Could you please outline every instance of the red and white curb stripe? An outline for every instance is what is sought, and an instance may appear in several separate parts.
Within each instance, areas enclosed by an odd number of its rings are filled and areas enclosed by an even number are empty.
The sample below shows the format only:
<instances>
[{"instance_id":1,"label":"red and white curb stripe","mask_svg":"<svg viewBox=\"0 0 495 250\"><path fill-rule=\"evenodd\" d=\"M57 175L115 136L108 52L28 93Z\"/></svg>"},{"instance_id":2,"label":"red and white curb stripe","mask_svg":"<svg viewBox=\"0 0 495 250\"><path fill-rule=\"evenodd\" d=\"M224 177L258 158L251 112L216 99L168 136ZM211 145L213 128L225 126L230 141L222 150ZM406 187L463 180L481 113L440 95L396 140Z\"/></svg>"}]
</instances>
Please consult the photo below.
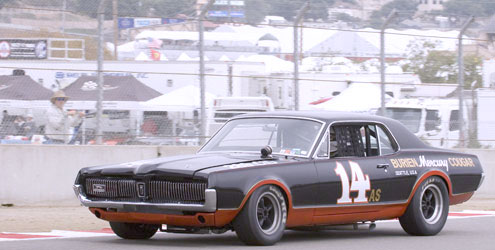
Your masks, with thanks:
<instances>
[{"instance_id":1,"label":"red and white curb stripe","mask_svg":"<svg viewBox=\"0 0 495 250\"><path fill-rule=\"evenodd\" d=\"M96 231L72 231L52 230L51 232L29 233L7 233L9 232L0 233L0 241L7 241L28 240L51 239L74 238L91 237L116 236L110 228L100 230ZM460 219L482 217L495 217L495 211L486 211L467 210L460 212L449 212L449 219ZM381 222L393 222L398 220L388 220L386 221L378 221Z\"/></svg>"},{"instance_id":2,"label":"red and white curb stripe","mask_svg":"<svg viewBox=\"0 0 495 250\"><path fill-rule=\"evenodd\" d=\"M29 233L10 233L6 232L4 233L0 233L0 241L9 241L24 240L53 239L70 238L93 237L112 236L116 236L110 228L100 230L96 231L74 231L52 230L51 232Z\"/></svg>"}]
</instances>

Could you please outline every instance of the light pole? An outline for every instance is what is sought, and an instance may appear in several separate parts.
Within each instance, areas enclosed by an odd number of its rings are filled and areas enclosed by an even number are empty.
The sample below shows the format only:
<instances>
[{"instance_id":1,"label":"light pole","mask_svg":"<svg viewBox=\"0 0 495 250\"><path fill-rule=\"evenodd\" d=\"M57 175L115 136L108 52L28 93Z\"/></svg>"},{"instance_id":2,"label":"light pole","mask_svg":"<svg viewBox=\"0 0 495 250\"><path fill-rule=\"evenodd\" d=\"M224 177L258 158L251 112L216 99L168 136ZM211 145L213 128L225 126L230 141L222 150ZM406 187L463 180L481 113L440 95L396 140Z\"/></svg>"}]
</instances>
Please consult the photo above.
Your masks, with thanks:
<instances>
[{"instance_id":1,"label":"light pole","mask_svg":"<svg viewBox=\"0 0 495 250\"><path fill-rule=\"evenodd\" d=\"M299 24L304 15L308 10L310 6L308 1L306 2L298 12L293 25L293 32L294 36L293 40L294 46L293 52L294 70L294 108L296 111L299 110L299 48L298 39L299 41L298 28Z\"/></svg>"},{"instance_id":2,"label":"light pole","mask_svg":"<svg viewBox=\"0 0 495 250\"><path fill-rule=\"evenodd\" d=\"M204 50L204 31L203 20L208 10L213 4L216 0L209 0L207 4L203 6L200 13L198 17L199 43L199 55L200 63L199 61L200 87L200 103L201 107L200 108L201 112L200 117L201 121L200 128L200 136L201 134L200 143L202 144L204 143L206 134L206 109L205 104L206 106L205 95L205 73Z\"/></svg>"},{"instance_id":3,"label":"light pole","mask_svg":"<svg viewBox=\"0 0 495 250\"><path fill-rule=\"evenodd\" d=\"M459 33L458 38L458 78L459 110L458 115L459 137L460 142L459 146L463 148L465 145L464 121L464 72L463 49L463 36L469 25L474 21L474 17L470 16L463 25Z\"/></svg>"},{"instance_id":4,"label":"light pole","mask_svg":"<svg viewBox=\"0 0 495 250\"><path fill-rule=\"evenodd\" d=\"M385 30L387 26L395 15L397 14L396 10L392 10L392 11L388 16L384 23L382 24L380 34L380 67L381 83L380 88L381 86L381 101L380 112L379 112L381 116L385 116L385 66L386 68L385 61Z\"/></svg>"}]
</instances>

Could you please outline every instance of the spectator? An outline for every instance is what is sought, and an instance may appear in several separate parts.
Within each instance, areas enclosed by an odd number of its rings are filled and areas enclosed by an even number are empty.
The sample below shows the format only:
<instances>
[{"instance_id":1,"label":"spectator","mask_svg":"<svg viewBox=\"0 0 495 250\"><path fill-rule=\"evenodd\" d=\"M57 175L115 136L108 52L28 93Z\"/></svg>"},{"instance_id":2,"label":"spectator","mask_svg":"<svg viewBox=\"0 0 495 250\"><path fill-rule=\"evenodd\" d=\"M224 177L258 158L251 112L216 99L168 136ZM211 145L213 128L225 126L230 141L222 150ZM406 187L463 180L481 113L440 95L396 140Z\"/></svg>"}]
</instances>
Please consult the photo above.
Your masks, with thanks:
<instances>
[{"instance_id":1,"label":"spectator","mask_svg":"<svg viewBox=\"0 0 495 250\"><path fill-rule=\"evenodd\" d=\"M141 127L141 130L143 134L143 136L151 136L156 135L157 130L157 126L155 122L152 117L146 117Z\"/></svg>"},{"instance_id":2,"label":"spectator","mask_svg":"<svg viewBox=\"0 0 495 250\"><path fill-rule=\"evenodd\" d=\"M26 116L26 120L24 124L22 129L24 133L24 135L30 138L36 133L37 129L37 127L33 119L33 115L31 114L27 114Z\"/></svg>"},{"instance_id":3,"label":"spectator","mask_svg":"<svg viewBox=\"0 0 495 250\"><path fill-rule=\"evenodd\" d=\"M166 110L162 115L158 116L156 120L157 127L157 131L158 135L172 135L173 131L173 126L172 119L171 121L168 117L168 113Z\"/></svg>"},{"instance_id":4,"label":"spectator","mask_svg":"<svg viewBox=\"0 0 495 250\"><path fill-rule=\"evenodd\" d=\"M25 123L24 117L19 115L15 117L14 124L15 131L14 135L24 135L23 127Z\"/></svg>"},{"instance_id":5,"label":"spectator","mask_svg":"<svg viewBox=\"0 0 495 250\"><path fill-rule=\"evenodd\" d=\"M60 91L55 92L50 100L52 104L48 110L47 113L48 122L45 127L47 143L50 144L63 144L67 143L71 136L70 131L70 127L73 127L79 124L84 115L83 111L78 113L74 111L67 112L63 108L66 102L69 98L63 91L59 90Z\"/></svg>"},{"instance_id":6,"label":"spectator","mask_svg":"<svg viewBox=\"0 0 495 250\"><path fill-rule=\"evenodd\" d=\"M4 136L10 135L14 135L16 131L15 132L14 121L15 117L11 115L9 115L7 110L3 110L2 115L2 121L0 125L0 135L3 139Z\"/></svg>"}]
</instances>

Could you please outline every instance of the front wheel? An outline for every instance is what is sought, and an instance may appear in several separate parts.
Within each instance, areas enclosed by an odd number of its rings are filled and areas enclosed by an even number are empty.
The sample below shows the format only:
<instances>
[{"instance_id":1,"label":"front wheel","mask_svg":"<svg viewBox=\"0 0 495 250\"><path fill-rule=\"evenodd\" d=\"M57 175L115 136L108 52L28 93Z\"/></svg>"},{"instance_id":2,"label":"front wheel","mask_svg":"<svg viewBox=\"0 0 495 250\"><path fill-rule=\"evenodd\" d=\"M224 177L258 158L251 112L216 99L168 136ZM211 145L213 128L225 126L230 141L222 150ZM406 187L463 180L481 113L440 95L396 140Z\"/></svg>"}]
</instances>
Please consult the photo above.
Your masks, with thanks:
<instances>
[{"instance_id":1,"label":"front wheel","mask_svg":"<svg viewBox=\"0 0 495 250\"><path fill-rule=\"evenodd\" d=\"M279 241L283 235L285 228L287 213L287 206L282 192L276 187L272 185L267 185L261 187L254 191L242 210L234 220L233 225L235 231L240 240L249 245L272 245Z\"/></svg>"},{"instance_id":2,"label":"front wheel","mask_svg":"<svg viewBox=\"0 0 495 250\"><path fill-rule=\"evenodd\" d=\"M115 222L110 222L110 226L115 234L124 239L148 239L152 237L157 231L160 225L146 224L129 223Z\"/></svg>"},{"instance_id":3,"label":"front wheel","mask_svg":"<svg viewBox=\"0 0 495 250\"><path fill-rule=\"evenodd\" d=\"M435 235L441 231L444 226L448 216L449 208L449 200L447 188L444 182L440 177L432 176L423 181L420 186L416 191L404 215L399 218L400 223L403 229L409 234L413 235L426 236Z\"/></svg>"}]
</instances>

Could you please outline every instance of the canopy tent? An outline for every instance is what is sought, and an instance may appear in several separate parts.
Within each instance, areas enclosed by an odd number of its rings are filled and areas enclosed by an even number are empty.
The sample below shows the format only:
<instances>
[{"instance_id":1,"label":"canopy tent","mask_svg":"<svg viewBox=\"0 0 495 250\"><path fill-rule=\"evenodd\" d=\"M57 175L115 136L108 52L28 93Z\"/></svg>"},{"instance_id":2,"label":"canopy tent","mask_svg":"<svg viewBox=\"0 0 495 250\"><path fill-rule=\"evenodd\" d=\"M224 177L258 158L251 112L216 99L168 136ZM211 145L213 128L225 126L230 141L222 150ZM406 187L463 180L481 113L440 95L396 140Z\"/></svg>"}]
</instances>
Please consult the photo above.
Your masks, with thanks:
<instances>
[{"instance_id":1,"label":"canopy tent","mask_svg":"<svg viewBox=\"0 0 495 250\"><path fill-rule=\"evenodd\" d=\"M45 88L39 84L30 77L25 75L16 76L10 75L0 76L0 106L4 109L19 113L25 113L26 110L45 108L50 105L49 100L54 93L50 90Z\"/></svg>"},{"instance_id":2,"label":"canopy tent","mask_svg":"<svg viewBox=\"0 0 495 250\"><path fill-rule=\"evenodd\" d=\"M104 81L103 88L104 92L103 96L105 101L131 101L138 102L147 101L161 95L161 93L144 84L139 81L132 75L126 76L104 76ZM98 95L97 76L83 76L62 90L70 97L70 100L77 101L97 101Z\"/></svg>"},{"instance_id":3,"label":"canopy tent","mask_svg":"<svg viewBox=\"0 0 495 250\"><path fill-rule=\"evenodd\" d=\"M103 109L118 109L122 110L139 109L139 102L147 101L161 95L161 93L151 88L137 80L136 78L131 75L127 76L104 76L103 92ZM69 96L69 100L66 106L67 108L82 109L94 109L98 98L97 76L83 76L62 90Z\"/></svg>"},{"instance_id":4,"label":"canopy tent","mask_svg":"<svg viewBox=\"0 0 495 250\"><path fill-rule=\"evenodd\" d=\"M315 109L321 110L336 111L359 112L369 112L374 109L377 109L381 107L381 90L380 85L376 84L366 83L355 83L350 85L347 89L343 90L339 95L334 97L330 100L317 105L310 105ZM386 95L386 102L393 98L388 95Z\"/></svg>"},{"instance_id":5,"label":"canopy tent","mask_svg":"<svg viewBox=\"0 0 495 250\"><path fill-rule=\"evenodd\" d=\"M51 90L45 88L39 84L30 77L25 75L17 76L12 76L0 76L0 100L18 100L22 101L43 100L49 100L53 93Z\"/></svg>"},{"instance_id":6,"label":"canopy tent","mask_svg":"<svg viewBox=\"0 0 495 250\"><path fill-rule=\"evenodd\" d=\"M147 110L154 110L177 111L191 111L195 109L200 107L200 90L198 87L191 85L187 85L187 86L180 88L163 95L150 100L146 102L142 103L142 109ZM205 93L206 99L206 107L210 104L215 97L216 96L212 94L207 92Z\"/></svg>"}]
</instances>

